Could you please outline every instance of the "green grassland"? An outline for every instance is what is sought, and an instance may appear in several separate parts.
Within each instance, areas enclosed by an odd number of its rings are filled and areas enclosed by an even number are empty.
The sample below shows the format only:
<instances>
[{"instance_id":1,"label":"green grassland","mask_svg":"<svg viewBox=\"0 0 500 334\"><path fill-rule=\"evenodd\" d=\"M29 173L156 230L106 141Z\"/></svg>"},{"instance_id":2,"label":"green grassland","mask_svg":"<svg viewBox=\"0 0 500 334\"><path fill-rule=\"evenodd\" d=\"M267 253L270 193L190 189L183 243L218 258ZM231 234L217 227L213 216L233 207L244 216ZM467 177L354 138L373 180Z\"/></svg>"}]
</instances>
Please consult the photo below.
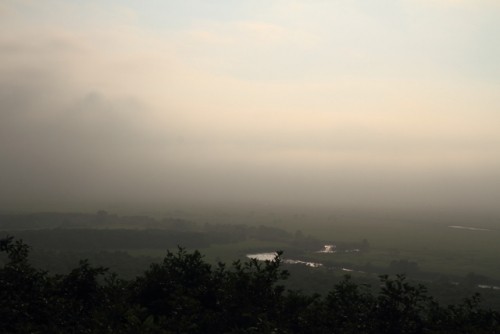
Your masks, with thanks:
<instances>
[{"instance_id":1,"label":"green grassland","mask_svg":"<svg viewBox=\"0 0 500 334\"><path fill-rule=\"evenodd\" d=\"M335 261L362 266L368 264L378 267L388 267L393 260L407 260L417 262L420 270L448 275L464 276L470 273L487 276L496 279L500 279L500 216L490 213L416 211L398 212L385 211L359 212L355 210L342 210L290 208L261 208L253 209L232 207L208 210L190 211L190 218L213 223L217 222L233 224L263 225L282 228L292 233L300 229L304 234L332 243L341 243L358 242L366 238L371 246L369 252L322 254L308 253L306 257L318 261ZM245 249L259 248L263 251L270 251L283 248L286 254L286 245L274 244L252 244L252 240L239 244L219 246L212 246L204 250L213 257L227 258L228 252L236 256ZM487 231L449 228L453 225L468 226L487 229Z\"/></svg>"},{"instance_id":2,"label":"green grassland","mask_svg":"<svg viewBox=\"0 0 500 334\"><path fill-rule=\"evenodd\" d=\"M274 226L286 229L293 234L295 230L300 230L305 234L332 243L341 243L358 242L366 238L370 245L369 251L352 253L324 253L306 252L303 256L312 261L344 263L347 268L351 265L360 266L388 267L392 261L399 260L413 261L417 263L421 271L437 273L445 275L462 276L472 273L500 280L500 231L482 231L464 230L451 228L446 224L391 222L379 223L354 222L344 223L309 223L304 226L294 222L289 223L283 220ZM210 262L220 261L227 262L243 258L247 253L284 250L286 258L290 247L288 243L256 240L250 240L227 244L215 244L199 249ZM131 254L143 254L151 256L164 256L164 250L133 250Z\"/></svg>"},{"instance_id":3,"label":"green grassland","mask_svg":"<svg viewBox=\"0 0 500 334\"><path fill-rule=\"evenodd\" d=\"M369 250L357 253L345 253L339 252L331 254L317 253L312 249L304 250L300 256L311 261L341 264L347 267L374 267L378 273L383 273L393 261L404 260L416 262L420 271L455 276L463 276L473 273L500 281L500 221L496 215L455 213L447 214L438 214L420 211L416 212L362 212L354 210L306 209L293 207L281 208L262 207L254 208L234 207L166 209L157 215L157 220L136 216L127 220L113 221L113 226L101 226L96 223L91 228L150 228L140 225L144 222L155 228L161 225L160 217L168 217L194 223L193 228L201 228L206 224L258 226L262 225L287 231L292 237L297 231L326 243L337 244L359 242L366 239L370 245ZM227 262L244 258L249 252L266 252L278 250L285 250L284 256L295 257L298 253L297 248L284 240L268 240L247 238L230 242L213 242L197 247L210 262L222 261ZM161 259L166 253L166 248L145 248L123 249L135 257L144 255ZM472 226L489 230L470 230L449 228L450 225ZM103 221L114 219L114 215L96 216ZM140 220L135 227L134 219Z\"/></svg>"},{"instance_id":4,"label":"green grassland","mask_svg":"<svg viewBox=\"0 0 500 334\"><path fill-rule=\"evenodd\" d=\"M244 240L246 241L224 244L215 244L205 247L196 248L196 250L200 251L207 262L214 264L218 262L230 263L239 259L240 260L245 259L247 254L254 252L261 252L265 250L281 250L289 247L286 243L278 242L255 240ZM146 256L154 258L161 258L166 255L167 249L142 249L138 250L124 249L123 250L134 256ZM194 248L187 248L186 251L194 251ZM176 248L171 248L170 251L175 252Z\"/></svg>"},{"instance_id":5,"label":"green grassland","mask_svg":"<svg viewBox=\"0 0 500 334\"><path fill-rule=\"evenodd\" d=\"M500 231L475 231L450 228L445 224L391 222L387 223L360 223L321 225L309 225L308 232L317 237L338 242L347 242L365 238L370 242L370 252L339 254L318 254L314 256L318 259L341 259L346 262L362 265L368 263L379 266L388 266L391 261L401 259L416 261L421 270L456 275L464 275L471 272L500 279Z\"/></svg>"}]
</instances>

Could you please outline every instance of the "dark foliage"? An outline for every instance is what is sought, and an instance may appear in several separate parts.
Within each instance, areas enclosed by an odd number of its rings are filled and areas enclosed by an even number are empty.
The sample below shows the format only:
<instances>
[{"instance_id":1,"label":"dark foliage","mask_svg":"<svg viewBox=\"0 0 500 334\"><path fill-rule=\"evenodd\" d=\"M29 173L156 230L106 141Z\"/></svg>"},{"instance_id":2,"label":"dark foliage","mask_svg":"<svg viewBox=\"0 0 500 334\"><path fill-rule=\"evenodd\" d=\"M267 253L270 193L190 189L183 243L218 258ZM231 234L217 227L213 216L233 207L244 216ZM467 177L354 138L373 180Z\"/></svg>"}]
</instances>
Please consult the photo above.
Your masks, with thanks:
<instances>
[{"instance_id":1,"label":"dark foliage","mask_svg":"<svg viewBox=\"0 0 500 334\"><path fill-rule=\"evenodd\" d=\"M347 278L337 285L325 296L309 295L296 291L286 291L280 282L289 275L280 268L280 253L274 261L260 262L253 260L233 263L229 268L222 264L215 266L206 263L199 252L188 253L180 247L176 253L168 252L162 263L153 263L142 275L131 281L122 280L102 267L93 267L86 261L81 261L79 266L66 275L51 275L28 264L29 247L21 241L9 237L0 240L0 250L7 255L7 262L0 270L0 319L3 333L500 333L500 313L482 308L477 294L458 305L442 307L428 295L425 286L408 284L404 276L382 276L379 292L374 294L367 286L356 284Z\"/></svg>"}]
</instances>

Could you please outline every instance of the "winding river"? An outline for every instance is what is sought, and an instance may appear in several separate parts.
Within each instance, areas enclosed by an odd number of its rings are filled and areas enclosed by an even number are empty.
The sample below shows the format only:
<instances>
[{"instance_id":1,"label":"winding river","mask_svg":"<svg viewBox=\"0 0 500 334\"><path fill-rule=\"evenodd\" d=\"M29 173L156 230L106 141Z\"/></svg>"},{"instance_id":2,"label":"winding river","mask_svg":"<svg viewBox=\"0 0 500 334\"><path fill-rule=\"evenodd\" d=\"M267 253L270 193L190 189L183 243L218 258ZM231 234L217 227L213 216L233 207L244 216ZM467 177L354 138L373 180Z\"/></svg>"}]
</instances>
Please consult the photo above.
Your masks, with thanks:
<instances>
[{"instance_id":1,"label":"winding river","mask_svg":"<svg viewBox=\"0 0 500 334\"><path fill-rule=\"evenodd\" d=\"M260 253L247 254L246 258L255 259L259 261L272 261L276 258L277 254L276 252L264 252ZM283 258L283 263L290 264L294 264L305 265L314 268L325 267L323 263L317 262L311 262L293 259L289 259ZM343 267L327 267L330 269L339 270L347 272L353 272L366 274L366 272ZM319 253L335 253L335 245L325 245L323 250L316 252ZM496 286L484 284L478 284L477 287L483 289L487 289L500 290L500 286ZM359 249L349 250L359 252Z\"/></svg>"}]
</instances>

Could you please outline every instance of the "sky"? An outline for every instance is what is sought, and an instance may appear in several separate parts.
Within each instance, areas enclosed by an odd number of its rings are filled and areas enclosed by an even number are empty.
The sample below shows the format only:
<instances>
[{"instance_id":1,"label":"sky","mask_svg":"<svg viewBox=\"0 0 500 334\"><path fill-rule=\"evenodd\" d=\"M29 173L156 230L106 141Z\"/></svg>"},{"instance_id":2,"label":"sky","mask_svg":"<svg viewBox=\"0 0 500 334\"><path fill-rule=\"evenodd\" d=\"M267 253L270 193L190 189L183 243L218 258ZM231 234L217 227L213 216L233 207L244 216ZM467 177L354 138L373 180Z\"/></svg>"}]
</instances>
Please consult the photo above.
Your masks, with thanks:
<instances>
[{"instance_id":1,"label":"sky","mask_svg":"<svg viewBox=\"0 0 500 334\"><path fill-rule=\"evenodd\" d=\"M294 204L348 207L401 207L462 209L500 211L500 2L493 0L352 0L152 1L1 0L0 5L0 201L3 207L53 206L76 203L201 201Z\"/></svg>"}]
</instances>

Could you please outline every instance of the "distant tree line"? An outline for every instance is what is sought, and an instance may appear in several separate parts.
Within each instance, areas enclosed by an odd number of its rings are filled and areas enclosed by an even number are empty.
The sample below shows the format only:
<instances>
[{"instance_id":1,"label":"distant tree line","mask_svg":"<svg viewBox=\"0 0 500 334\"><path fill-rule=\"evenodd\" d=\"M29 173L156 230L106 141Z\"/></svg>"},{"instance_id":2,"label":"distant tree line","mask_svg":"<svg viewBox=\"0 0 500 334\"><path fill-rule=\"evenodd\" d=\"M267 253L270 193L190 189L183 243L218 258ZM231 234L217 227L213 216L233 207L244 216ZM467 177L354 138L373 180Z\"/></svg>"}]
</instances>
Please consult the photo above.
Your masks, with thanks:
<instances>
[{"instance_id":1,"label":"distant tree line","mask_svg":"<svg viewBox=\"0 0 500 334\"><path fill-rule=\"evenodd\" d=\"M174 248L180 245L189 248L204 248L212 244L235 243L249 239L265 241L287 242L289 234L284 230L263 226L256 227L243 225L207 225L201 230L194 231L165 229L117 229L63 228L0 231L0 237L15 234L37 249L89 250L120 249L161 249Z\"/></svg>"},{"instance_id":2,"label":"distant tree line","mask_svg":"<svg viewBox=\"0 0 500 334\"><path fill-rule=\"evenodd\" d=\"M120 216L102 211L93 214L77 213L43 213L21 214L0 214L0 232L20 235L34 247L38 246L38 239L42 239L44 248L77 248L86 249L98 247L105 248L120 241L129 244L134 248L143 248L143 238L150 240L152 244L150 248L155 248L161 244L160 248L171 247L174 239L186 247L206 247L208 243L232 243L252 239L266 241L288 242L292 248L308 251L316 251L332 241L323 240L304 234L300 231L292 234L280 228L265 226L251 226L243 224L201 224L185 219L173 217L158 219L146 216ZM370 248L367 239L361 242L342 243L336 242L337 250L356 248L366 252ZM58 240L63 237L68 239L64 246ZM88 242L87 236L93 237L94 241ZM133 238L133 234L138 238L134 243ZM137 233L144 230L152 230L143 232Z\"/></svg>"},{"instance_id":3,"label":"distant tree line","mask_svg":"<svg viewBox=\"0 0 500 334\"><path fill-rule=\"evenodd\" d=\"M37 249L89 250L122 249L161 249L174 248L180 244L190 248L201 248L209 246L210 243L206 234L199 232L186 232L166 230L147 229L145 230L121 229L68 229L57 228L53 229L30 230L16 231L8 231L0 232L0 235L10 235L15 234Z\"/></svg>"},{"instance_id":4,"label":"distant tree line","mask_svg":"<svg viewBox=\"0 0 500 334\"><path fill-rule=\"evenodd\" d=\"M119 216L115 214L110 214L102 210L94 214L84 213L68 213L46 212L23 214L0 214L0 229L8 230L9 229L40 229L63 228L101 228L104 226L122 228L132 228L141 225L145 228L160 228L166 223L168 224L176 220L183 221L180 219L167 219L166 222L161 222L151 217L138 215L132 216Z\"/></svg>"},{"instance_id":5,"label":"distant tree line","mask_svg":"<svg viewBox=\"0 0 500 334\"><path fill-rule=\"evenodd\" d=\"M69 213L0 214L0 237L10 234L18 235L35 248L56 249L119 249L158 248L162 249L175 247L179 244L189 248L203 248L213 243L233 243L250 239L270 241L288 241L292 240L292 235L283 229L265 226L251 226L240 224L199 224L195 222L179 218L166 218L159 220L146 216L120 216L100 211L95 214Z\"/></svg>"},{"instance_id":6,"label":"distant tree line","mask_svg":"<svg viewBox=\"0 0 500 334\"><path fill-rule=\"evenodd\" d=\"M410 284L404 276L380 276L380 289L375 293L366 286L353 283L348 277L323 296L305 294L299 291L286 290L281 283L290 274L282 269L280 255L274 261L260 262L255 260L237 261L228 266L221 263L214 266L205 262L199 251L189 253L182 249L167 254L163 261L152 264L143 274L132 280L124 280L100 267L95 267L85 260L67 274L54 276L32 266L28 261L29 247L22 241L9 237L0 239L0 251L6 255L6 263L0 270L0 324L4 333L315 333L500 333L500 316L498 312L481 308L479 296L475 295L458 305L442 306L429 296L424 286Z\"/></svg>"}]
</instances>

